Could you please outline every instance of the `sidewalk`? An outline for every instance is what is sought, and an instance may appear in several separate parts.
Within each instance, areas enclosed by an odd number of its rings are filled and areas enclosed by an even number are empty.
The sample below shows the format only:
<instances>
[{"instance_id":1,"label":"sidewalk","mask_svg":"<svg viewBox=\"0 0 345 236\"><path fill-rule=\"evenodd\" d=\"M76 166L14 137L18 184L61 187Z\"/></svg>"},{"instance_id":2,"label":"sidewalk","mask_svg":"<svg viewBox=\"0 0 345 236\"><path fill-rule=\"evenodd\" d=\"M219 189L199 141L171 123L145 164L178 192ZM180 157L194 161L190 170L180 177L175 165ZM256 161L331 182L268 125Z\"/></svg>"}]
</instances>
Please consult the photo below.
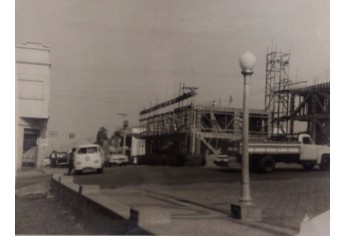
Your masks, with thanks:
<instances>
[{"instance_id":1,"label":"sidewalk","mask_svg":"<svg viewBox=\"0 0 345 236\"><path fill-rule=\"evenodd\" d=\"M133 189L126 189L116 190L106 189L101 191L102 194L108 197L113 201L129 206L141 213L145 212L146 219L151 218L148 222L139 222L139 226L151 233L155 235L230 235L247 236L294 235L299 232L287 229L273 226L268 226L261 223L233 219L228 214L213 210L184 201L158 194Z\"/></svg>"},{"instance_id":2,"label":"sidewalk","mask_svg":"<svg viewBox=\"0 0 345 236\"><path fill-rule=\"evenodd\" d=\"M204 234L221 235L225 234L236 235L296 235L299 231L300 224L306 214L312 218L330 209L330 192L329 177L327 178L314 178L279 180L257 181L251 183L254 202L262 211L262 220L257 222L251 222L233 219L229 216L230 210L230 204L238 202L240 194L240 183L206 183L171 185L144 185L132 187L126 187L115 189L104 189L100 192L117 202L119 202L139 210L146 209L159 209L163 212L168 212L171 216L171 224L165 225L150 226L150 231L159 234L172 234L176 235L187 234Z\"/></svg>"}]
</instances>

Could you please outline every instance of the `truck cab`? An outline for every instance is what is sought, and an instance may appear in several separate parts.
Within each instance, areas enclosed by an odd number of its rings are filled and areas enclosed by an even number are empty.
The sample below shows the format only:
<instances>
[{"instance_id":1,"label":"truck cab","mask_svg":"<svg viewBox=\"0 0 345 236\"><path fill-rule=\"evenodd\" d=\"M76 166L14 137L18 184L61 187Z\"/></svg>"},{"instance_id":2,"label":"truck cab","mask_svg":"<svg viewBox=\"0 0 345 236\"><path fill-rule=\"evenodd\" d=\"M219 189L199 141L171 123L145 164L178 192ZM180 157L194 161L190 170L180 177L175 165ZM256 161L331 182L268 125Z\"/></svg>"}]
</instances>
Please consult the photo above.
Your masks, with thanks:
<instances>
[{"instance_id":1,"label":"truck cab","mask_svg":"<svg viewBox=\"0 0 345 236\"><path fill-rule=\"evenodd\" d=\"M319 145L315 144L309 134L300 134L298 138L298 141L301 145L300 156L300 160L302 164L305 169L312 169L316 164L320 166L320 168L324 170L328 170L330 165L330 147L325 145Z\"/></svg>"}]
</instances>

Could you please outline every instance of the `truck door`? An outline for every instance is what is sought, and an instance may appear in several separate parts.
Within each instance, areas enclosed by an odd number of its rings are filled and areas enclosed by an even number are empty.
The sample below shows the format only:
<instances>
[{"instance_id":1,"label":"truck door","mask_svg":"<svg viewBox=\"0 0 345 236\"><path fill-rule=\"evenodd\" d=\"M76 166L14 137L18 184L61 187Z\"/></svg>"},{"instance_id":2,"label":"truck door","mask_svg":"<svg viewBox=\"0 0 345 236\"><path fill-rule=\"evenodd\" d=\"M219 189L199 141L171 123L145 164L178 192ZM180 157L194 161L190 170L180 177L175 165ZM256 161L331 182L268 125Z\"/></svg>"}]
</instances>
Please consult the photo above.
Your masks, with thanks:
<instances>
[{"instance_id":1,"label":"truck door","mask_svg":"<svg viewBox=\"0 0 345 236\"><path fill-rule=\"evenodd\" d=\"M310 137L308 136L306 136L302 138L300 160L311 160L316 161L318 157L318 146L314 144L314 143Z\"/></svg>"}]
</instances>

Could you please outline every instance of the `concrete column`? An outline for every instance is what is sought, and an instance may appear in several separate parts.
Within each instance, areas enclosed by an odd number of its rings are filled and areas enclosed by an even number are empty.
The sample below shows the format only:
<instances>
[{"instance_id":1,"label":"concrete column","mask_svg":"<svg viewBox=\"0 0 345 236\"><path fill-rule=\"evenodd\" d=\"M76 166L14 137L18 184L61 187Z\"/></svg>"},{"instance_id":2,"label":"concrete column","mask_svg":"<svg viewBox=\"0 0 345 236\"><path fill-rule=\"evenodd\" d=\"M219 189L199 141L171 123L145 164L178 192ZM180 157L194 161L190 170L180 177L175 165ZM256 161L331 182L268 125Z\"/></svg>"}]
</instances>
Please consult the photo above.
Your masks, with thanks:
<instances>
[{"instance_id":1,"label":"concrete column","mask_svg":"<svg viewBox=\"0 0 345 236\"><path fill-rule=\"evenodd\" d=\"M24 127L19 124L17 119L16 128L16 145L15 150L16 148L15 155L15 164L16 172L20 171L21 170L22 162L23 150L24 132Z\"/></svg>"},{"instance_id":2,"label":"concrete column","mask_svg":"<svg viewBox=\"0 0 345 236\"><path fill-rule=\"evenodd\" d=\"M47 151L47 140L41 136L40 136L37 141L37 152L36 167L39 171L40 170L44 168L44 159L46 155Z\"/></svg>"},{"instance_id":3,"label":"concrete column","mask_svg":"<svg viewBox=\"0 0 345 236\"><path fill-rule=\"evenodd\" d=\"M252 73L246 72L247 73L242 72L244 76L244 84L243 107L243 126L242 149L242 176L241 195L240 202L244 204L248 204L248 205L252 204L252 200L250 190L249 164L248 146L249 134L249 111L248 107L249 87L249 79Z\"/></svg>"}]
</instances>

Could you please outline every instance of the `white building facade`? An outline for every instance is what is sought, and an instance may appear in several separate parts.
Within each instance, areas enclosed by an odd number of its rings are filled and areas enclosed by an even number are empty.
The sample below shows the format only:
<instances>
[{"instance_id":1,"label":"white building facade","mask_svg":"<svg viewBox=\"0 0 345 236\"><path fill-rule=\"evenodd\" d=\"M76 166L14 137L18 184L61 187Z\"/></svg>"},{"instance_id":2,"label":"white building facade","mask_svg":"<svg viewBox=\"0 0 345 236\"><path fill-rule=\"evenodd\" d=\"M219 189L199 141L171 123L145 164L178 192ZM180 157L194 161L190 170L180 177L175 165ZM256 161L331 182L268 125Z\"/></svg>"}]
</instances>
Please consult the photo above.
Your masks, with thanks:
<instances>
[{"instance_id":1,"label":"white building facade","mask_svg":"<svg viewBox=\"0 0 345 236\"><path fill-rule=\"evenodd\" d=\"M137 127L133 127L131 130L131 152L130 154L132 158L136 158L140 156L144 156L146 152L145 153L146 148L145 141L144 139L139 138L140 134L141 134L147 130L145 128Z\"/></svg>"},{"instance_id":2,"label":"white building facade","mask_svg":"<svg viewBox=\"0 0 345 236\"><path fill-rule=\"evenodd\" d=\"M48 144L46 136L46 129L49 116L50 92L50 70L51 66L50 57L50 49L42 44L36 43L26 43L16 46L16 128L16 171L21 170L23 163L33 163L37 168L41 168L44 163L45 150Z\"/></svg>"}]
</instances>

